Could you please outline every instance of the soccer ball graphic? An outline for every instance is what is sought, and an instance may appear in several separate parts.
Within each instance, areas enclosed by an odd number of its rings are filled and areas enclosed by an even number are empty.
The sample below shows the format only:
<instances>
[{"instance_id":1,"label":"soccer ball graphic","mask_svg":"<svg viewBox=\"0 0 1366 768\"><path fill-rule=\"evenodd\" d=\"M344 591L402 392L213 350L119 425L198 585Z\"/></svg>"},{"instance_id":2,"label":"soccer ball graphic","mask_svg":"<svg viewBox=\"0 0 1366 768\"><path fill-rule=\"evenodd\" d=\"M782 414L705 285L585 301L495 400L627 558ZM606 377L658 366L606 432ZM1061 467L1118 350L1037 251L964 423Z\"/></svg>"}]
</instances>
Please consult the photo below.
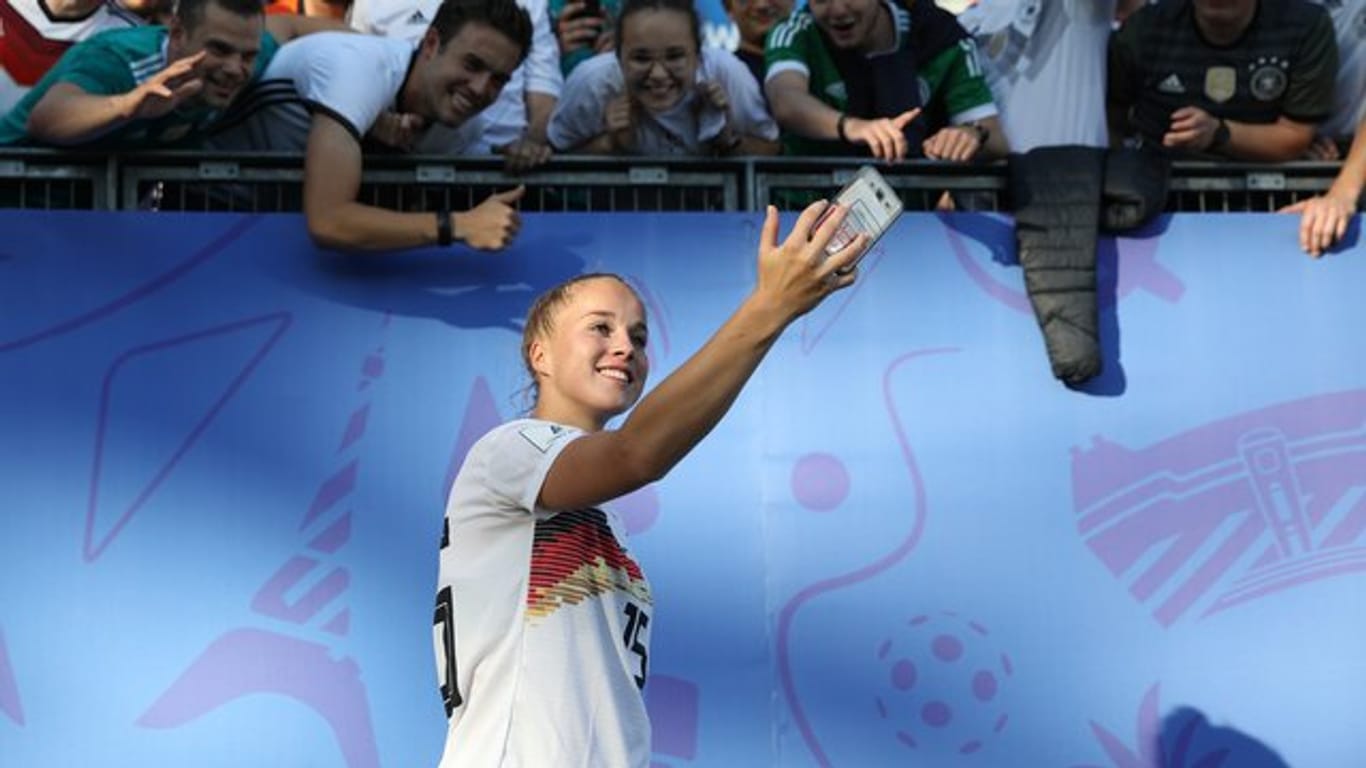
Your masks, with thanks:
<instances>
[{"instance_id":1,"label":"soccer ball graphic","mask_svg":"<svg viewBox=\"0 0 1366 768\"><path fill-rule=\"evenodd\" d=\"M950 612L915 615L906 621L904 630L882 640L874 652L884 678L881 687L874 691L873 703L877 717L886 724L895 742L912 753L941 756L971 755L980 751L1006 729L1009 719L1004 707L1004 693L1014 672L1009 657L997 649L985 625Z\"/></svg>"}]
</instances>

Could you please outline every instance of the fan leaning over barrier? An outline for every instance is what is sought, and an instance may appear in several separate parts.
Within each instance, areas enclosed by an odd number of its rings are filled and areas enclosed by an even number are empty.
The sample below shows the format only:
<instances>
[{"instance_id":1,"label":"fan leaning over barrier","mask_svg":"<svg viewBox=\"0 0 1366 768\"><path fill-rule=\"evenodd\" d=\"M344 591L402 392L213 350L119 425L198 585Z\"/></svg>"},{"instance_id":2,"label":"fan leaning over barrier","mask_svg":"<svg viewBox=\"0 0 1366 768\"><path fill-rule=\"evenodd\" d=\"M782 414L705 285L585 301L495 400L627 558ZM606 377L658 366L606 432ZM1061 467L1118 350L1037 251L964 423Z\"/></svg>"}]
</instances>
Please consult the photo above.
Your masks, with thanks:
<instances>
[{"instance_id":1,"label":"fan leaning over barrier","mask_svg":"<svg viewBox=\"0 0 1366 768\"><path fill-rule=\"evenodd\" d=\"M322 246L354 250L392 250L459 241L478 249L501 249L510 243L520 224L515 205L525 188L494 194L468 212L402 213L362 204L357 199L362 177L363 142L373 137L386 110L396 110L384 119L399 120L409 136L395 135L390 124L386 142L427 152L447 150L459 139L458 129L492 103L525 56L531 43L531 20L513 0L446 0L420 42L342 33L322 34L282 47L262 78L209 143L214 149L305 152L304 207L310 236Z\"/></svg>"}]
</instances>

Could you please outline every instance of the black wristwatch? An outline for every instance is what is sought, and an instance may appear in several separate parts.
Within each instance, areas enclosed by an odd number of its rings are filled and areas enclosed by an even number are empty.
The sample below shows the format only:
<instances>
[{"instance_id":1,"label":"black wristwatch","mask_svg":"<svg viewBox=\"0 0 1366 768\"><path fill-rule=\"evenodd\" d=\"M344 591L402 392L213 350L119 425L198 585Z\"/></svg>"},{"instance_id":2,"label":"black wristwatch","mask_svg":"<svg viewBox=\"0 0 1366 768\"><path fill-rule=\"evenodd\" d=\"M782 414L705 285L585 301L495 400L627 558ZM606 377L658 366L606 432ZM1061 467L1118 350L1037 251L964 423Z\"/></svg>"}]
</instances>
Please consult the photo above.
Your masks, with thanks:
<instances>
[{"instance_id":1,"label":"black wristwatch","mask_svg":"<svg viewBox=\"0 0 1366 768\"><path fill-rule=\"evenodd\" d=\"M437 221L437 244L440 246L450 246L453 241L453 231L450 211L448 207L443 206L435 213Z\"/></svg>"},{"instance_id":2,"label":"black wristwatch","mask_svg":"<svg viewBox=\"0 0 1366 768\"><path fill-rule=\"evenodd\" d=\"M1231 138L1231 132L1226 121L1220 117L1218 125L1215 130L1208 148L1210 150L1216 150L1221 148L1228 144Z\"/></svg>"}]
</instances>

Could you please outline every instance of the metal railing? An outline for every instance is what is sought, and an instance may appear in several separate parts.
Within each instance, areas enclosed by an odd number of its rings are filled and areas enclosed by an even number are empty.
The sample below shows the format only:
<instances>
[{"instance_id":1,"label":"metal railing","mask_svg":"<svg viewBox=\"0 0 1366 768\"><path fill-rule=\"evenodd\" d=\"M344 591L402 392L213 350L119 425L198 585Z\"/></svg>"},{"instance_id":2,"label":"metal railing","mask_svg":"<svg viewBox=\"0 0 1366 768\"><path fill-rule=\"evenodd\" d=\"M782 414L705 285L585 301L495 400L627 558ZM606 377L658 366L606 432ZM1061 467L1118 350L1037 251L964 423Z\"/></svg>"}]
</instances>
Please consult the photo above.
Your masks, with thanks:
<instances>
[{"instance_id":1,"label":"metal railing","mask_svg":"<svg viewBox=\"0 0 1366 768\"><path fill-rule=\"evenodd\" d=\"M862 162L852 158L750 158L734 159L559 157L535 172L516 177L505 174L500 159L367 155L359 200L396 210L468 209L494 191L525 183L528 190L519 207L530 212L709 211L760 211L770 203L789 210L834 192ZM303 163L299 155L175 153L111 155L0 148L0 207L42 209L293 212L302 209ZM1271 211L1328 189L1338 169L1338 163L1229 164L1177 163L1173 169L1166 210L1193 212ZM908 211L940 210L949 198L958 210L1008 210L1006 164L960 165L921 160L879 167L902 196Z\"/></svg>"}]
</instances>

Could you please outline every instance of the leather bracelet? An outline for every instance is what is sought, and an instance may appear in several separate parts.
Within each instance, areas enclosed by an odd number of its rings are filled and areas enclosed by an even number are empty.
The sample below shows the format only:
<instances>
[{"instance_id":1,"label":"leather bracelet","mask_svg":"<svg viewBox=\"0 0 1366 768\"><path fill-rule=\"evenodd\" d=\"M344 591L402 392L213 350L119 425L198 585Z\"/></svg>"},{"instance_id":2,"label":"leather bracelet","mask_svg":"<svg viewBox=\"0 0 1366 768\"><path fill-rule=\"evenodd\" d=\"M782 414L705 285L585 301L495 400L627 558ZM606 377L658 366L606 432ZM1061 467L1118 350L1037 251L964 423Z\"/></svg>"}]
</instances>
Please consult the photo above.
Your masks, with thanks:
<instances>
[{"instance_id":1,"label":"leather bracelet","mask_svg":"<svg viewBox=\"0 0 1366 768\"><path fill-rule=\"evenodd\" d=\"M840 141L844 143L849 143L845 128L848 117L847 114L841 113L837 121L837 134Z\"/></svg>"},{"instance_id":2,"label":"leather bracelet","mask_svg":"<svg viewBox=\"0 0 1366 768\"><path fill-rule=\"evenodd\" d=\"M435 213L437 221L437 244L440 246L450 246L453 241L453 230L450 211L448 207L443 206Z\"/></svg>"}]
</instances>

